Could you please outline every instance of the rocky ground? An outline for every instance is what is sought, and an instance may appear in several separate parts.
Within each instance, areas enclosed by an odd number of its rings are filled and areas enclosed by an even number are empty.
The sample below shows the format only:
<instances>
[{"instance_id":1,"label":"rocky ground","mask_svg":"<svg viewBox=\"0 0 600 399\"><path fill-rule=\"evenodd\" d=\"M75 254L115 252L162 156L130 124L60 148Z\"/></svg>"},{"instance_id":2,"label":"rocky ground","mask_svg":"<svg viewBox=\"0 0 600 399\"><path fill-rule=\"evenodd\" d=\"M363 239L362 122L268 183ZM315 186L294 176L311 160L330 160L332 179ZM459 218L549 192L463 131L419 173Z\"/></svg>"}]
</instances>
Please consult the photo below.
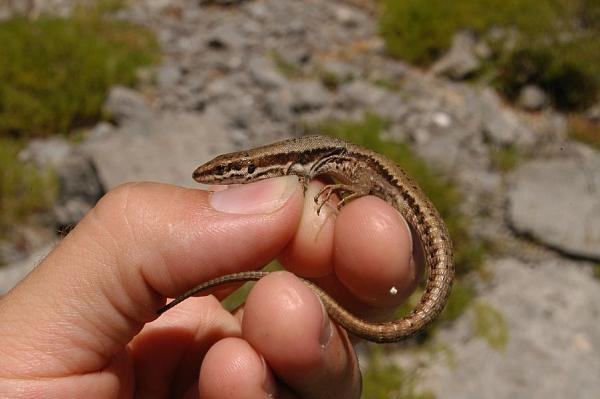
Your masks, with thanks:
<instances>
[{"instance_id":1,"label":"rocky ground","mask_svg":"<svg viewBox=\"0 0 600 399\"><path fill-rule=\"evenodd\" d=\"M63 186L55 216L61 227L75 223L105 191L127 180L149 180L193 186L190 174L194 167L216 154L298 134L306 123L332 118L357 119L372 111L392 121L385 138L410 142L415 151L459 187L464 196L463 211L471 218L471 236L493 243L496 251L486 259L485 278L473 276L478 290L476 304L456 322L442 329L435 338L436 351L408 351L386 346L394 362L418 371L420 388L431 391L439 398L596 398L600 389L600 279L593 277L592 264L600 262L600 153L567 137L565 117L548 108L543 94L533 86L522 93L519 110L506 105L492 89L458 81L485 52L484 44L462 34L455 37L453 50L427 73L386 57L374 17L351 1L295 0L212 1L156 0L135 2L116 16L146 25L155 31L163 48L164 60L156 70L144 71L145 81L137 91L114 87L105 106L116 122L96 125L79 146L56 139L32 143L21 156L57 170ZM35 252L26 260L17 250L3 249L16 262L0 269L0 293L9 290L53 244L38 238ZM476 313L479 305L494 308L507 328L506 346L498 347L477 334ZM497 165L497 154L515 150L521 162L507 172ZM37 13L44 9L32 0Z\"/></svg>"}]
</instances>

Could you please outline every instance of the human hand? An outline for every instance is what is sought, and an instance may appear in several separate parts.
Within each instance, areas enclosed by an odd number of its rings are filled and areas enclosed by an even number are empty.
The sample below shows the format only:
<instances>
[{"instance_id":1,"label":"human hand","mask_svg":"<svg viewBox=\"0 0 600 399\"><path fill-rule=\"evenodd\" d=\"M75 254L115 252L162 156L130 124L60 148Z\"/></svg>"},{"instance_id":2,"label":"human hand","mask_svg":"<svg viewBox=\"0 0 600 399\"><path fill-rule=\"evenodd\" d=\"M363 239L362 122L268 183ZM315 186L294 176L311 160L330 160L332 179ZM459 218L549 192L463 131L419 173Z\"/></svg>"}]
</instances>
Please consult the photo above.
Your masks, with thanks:
<instances>
[{"instance_id":1,"label":"human hand","mask_svg":"<svg viewBox=\"0 0 600 399\"><path fill-rule=\"evenodd\" d=\"M397 211L374 197L361 198L344 207L337 217L327 211L317 217L313 197L320 187L318 182L311 183L304 199L295 177L282 177L230 189L211 196L207 192L157 184L143 183L123 185L109 193L26 279L0 300L0 397L22 398L37 397L159 398L163 397L242 398L274 397L283 398L355 398L360 396L360 375L354 351L344 331L331 323L314 293L289 272L271 274L255 285L242 312L232 315L224 310L214 296L191 298L158 318L155 311L169 298L198 283L220 275L258 268L277 256L289 270L314 279L354 312L369 319L383 319L412 291L419 273L411 259L410 235ZM399 294L389 298L389 286L399 287Z\"/></svg>"}]
</instances>

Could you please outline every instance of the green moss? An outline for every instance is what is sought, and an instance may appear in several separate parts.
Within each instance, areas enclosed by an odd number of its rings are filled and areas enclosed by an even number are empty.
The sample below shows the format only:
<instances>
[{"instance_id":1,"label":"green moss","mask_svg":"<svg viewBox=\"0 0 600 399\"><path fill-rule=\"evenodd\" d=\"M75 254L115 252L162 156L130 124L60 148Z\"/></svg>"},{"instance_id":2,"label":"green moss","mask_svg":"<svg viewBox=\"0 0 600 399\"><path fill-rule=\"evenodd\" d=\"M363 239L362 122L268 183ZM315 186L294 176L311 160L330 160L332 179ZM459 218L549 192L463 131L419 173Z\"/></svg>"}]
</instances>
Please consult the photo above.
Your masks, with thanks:
<instances>
[{"instance_id":1,"label":"green moss","mask_svg":"<svg viewBox=\"0 0 600 399\"><path fill-rule=\"evenodd\" d=\"M280 73L284 76L289 79L298 79L303 77L303 73L301 69L296 65L292 63L287 61L282 55L276 52L272 52L271 55L276 67Z\"/></svg>"},{"instance_id":2,"label":"green moss","mask_svg":"<svg viewBox=\"0 0 600 399\"><path fill-rule=\"evenodd\" d=\"M484 339L493 349L502 350L505 348L508 341L508 329L504 318L501 313L491 306L481 302L477 302L473 304L473 309L475 317L474 325L476 337L477 336Z\"/></svg>"},{"instance_id":3,"label":"green moss","mask_svg":"<svg viewBox=\"0 0 600 399\"><path fill-rule=\"evenodd\" d=\"M465 312L467 308L471 305L475 295L475 290L470 285L466 285L462 280L457 280L454 284L447 304L439 318L440 322L457 320L456 319Z\"/></svg>"},{"instance_id":4,"label":"green moss","mask_svg":"<svg viewBox=\"0 0 600 399\"><path fill-rule=\"evenodd\" d=\"M22 163L18 158L18 154L22 147L21 143L12 139L0 138L0 236L10 236L15 224L25 222L32 214L49 209L54 202L58 191L58 179L52 171L39 171L31 164Z\"/></svg>"},{"instance_id":5,"label":"green moss","mask_svg":"<svg viewBox=\"0 0 600 399\"><path fill-rule=\"evenodd\" d=\"M600 263L597 263L592 266L593 274L593 276L598 279L600 279Z\"/></svg>"},{"instance_id":6,"label":"green moss","mask_svg":"<svg viewBox=\"0 0 600 399\"><path fill-rule=\"evenodd\" d=\"M372 82L372 83L377 86L390 91L393 92L398 92L402 88L401 84L392 80L386 79L377 79Z\"/></svg>"},{"instance_id":7,"label":"green moss","mask_svg":"<svg viewBox=\"0 0 600 399\"><path fill-rule=\"evenodd\" d=\"M362 399L433 399L436 397L430 392L419 392L416 387L418 380L415 373L410 373L403 369L393 364L386 362L382 346L369 345L369 361L368 366L363 373L363 388Z\"/></svg>"},{"instance_id":8,"label":"green moss","mask_svg":"<svg viewBox=\"0 0 600 399\"><path fill-rule=\"evenodd\" d=\"M17 18L0 22L0 98L0 136L24 137L43 136L58 133L65 133L74 128L94 122L100 117L100 111L108 90L113 85L133 85L136 81L136 72L139 67L150 64L158 59L158 48L155 39L147 30L119 21L109 21L99 14L88 10L76 13L72 18L41 17L35 20Z\"/></svg>"},{"instance_id":9,"label":"green moss","mask_svg":"<svg viewBox=\"0 0 600 399\"><path fill-rule=\"evenodd\" d=\"M510 145L505 147L490 147L490 159L493 167L498 170L503 172L507 172L513 170L519 163L522 157L516 145Z\"/></svg>"}]
</instances>

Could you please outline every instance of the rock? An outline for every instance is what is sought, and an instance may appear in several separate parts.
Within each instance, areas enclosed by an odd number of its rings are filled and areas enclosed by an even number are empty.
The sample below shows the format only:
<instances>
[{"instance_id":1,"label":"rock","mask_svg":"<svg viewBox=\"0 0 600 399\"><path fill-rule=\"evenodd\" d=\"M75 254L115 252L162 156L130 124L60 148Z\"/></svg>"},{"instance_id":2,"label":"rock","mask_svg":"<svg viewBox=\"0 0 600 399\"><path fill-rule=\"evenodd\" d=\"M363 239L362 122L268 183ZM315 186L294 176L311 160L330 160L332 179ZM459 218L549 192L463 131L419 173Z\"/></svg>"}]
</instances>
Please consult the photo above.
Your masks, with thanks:
<instances>
[{"instance_id":1,"label":"rock","mask_svg":"<svg viewBox=\"0 0 600 399\"><path fill-rule=\"evenodd\" d=\"M63 202L55 206L53 211L57 222L58 228L61 231L68 231L78 223L85 215L88 212L94 207L94 204L85 201L80 198L68 198Z\"/></svg>"},{"instance_id":2,"label":"rock","mask_svg":"<svg viewBox=\"0 0 600 399\"><path fill-rule=\"evenodd\" d=\"M335 60L326 60L319 66L322 72L331 76L335 78L339 82L346 82L354 79L360 76L360 72L356 66L351 64Z\"/></svg>"},{"instance_id":3,"label":"rock","mask_svg":"<svg viewBox=\"0 0 600 399\"><path fill-rule=\"evenodd\" d=\"M481 59L485 60L490 59L493 54L492 50L486 42L485 40L478 40L473 49L474 50L474 54L480 59Z\"/></svg>"},{"instance_id":4,"label":"rock","mask_svg":"<svg viewBox=\"0 0 600 399\"><path fill-rule=\"evenodd\" d=\"M105 192L90 158L79 151L76 151L63 161L56 169L60 184L60 192L58 200L54 207L54 213L59 228L63 228L77 224L83 217L96 203Z\"/></svg>"},{"instance_id":5,"label":"rock","mask_svg":"<svg viewBox=\"0 0 600 399\"><path fill-rule=\"evenodd\" d=\"M157 77L157 83L159 86L168 87L174 85L178 83L182 76L182 72L179 66L171 63L167 63L159 68L156 75Z\"/></svg>"},{"instance_id":6,"label":"rock","mask_svg":"<svg viewBox=\"0 0 600 399\"><path fill-rule=\"evenodd\" d=\"M363 15L357 11L345 6L338 6L340 5L334 7L334 14L335 18L339 23L348 28L354 28L360 25L363 19Z\"/></svg>"},{"instance_id":7,"label":"rock","mask_svg":"<svg viewBox=\"0 0 600 399\"><path fill-rule=\"evenodd\" d=\"M442 75L457 80L461 80L467 77L476 71L480 67L480 63L475 54L476 41L473 35L465 30L454 34L452 45L448 52L432 66L432 72L437 75Z\"/></svg>"},{"instance_id":8,"label":"rock","mask_svg":"<svg viewBox=\"0 0 600 399\"><path fill-rule=\"evenodd\" d=\"M0 21L16 16L24 16L30 14L34 8L35 0L5 0L0 2Z\"/></svg>"},{"instance_id":9,"label":"rock","mask_svg":"<svg viewBox=\"0 0 600 399\"><path fill-rule=\"evenodd\" d=\"M65 226L76 224L94 205L104 192L94 168L89 158L73 148L72 144L61 138L33 139L26 148L20 153L20 158L25 161L32 161L39 169L46 170L51 168L59 179L59 194L53 209L54 218L47 221L60 229Z\"/></svg>"},{"instance_id":10,"label":"rock","mask_svg":"<svg viewBox=\"0 0 600 399\"><path fill-rule=\"evenodd\" d=\"M440 330L431 346L436 348L436 343L444 348L424 366L419 367L423 389L431 390L436 397L451 399L465 398L496 399L528 398L532 399L567 398L594 399L600 391L600 325L596 320L600 310L600 281L592 278L580 264L563 260L530 265L511 258L504 258L490 263L487 268L493 277L480 291L475 303L484 312L496 311L500 316L500 323L489 325L487 335L497 335L503 328L508 337L505 346L494 349L477 332L475 324L478 317L472 310L449 328Z\"/></svg>"},{"instance_id":11,"label":"rock","mask_svg":"<svg viewBox=\"0 0 600 399\"><path fill-rule=\"evenodd\" d=\"M342 85L339 91L341 100L342 101L349 106L358 106L356 105L371 107L386 101L390 95L388 91L382 88L361 80L356 80L346 84Z\"/></svg>"},{"instance_id":12,"label":"rock","mask_svg":"<svg viewBox=\"0 0 600 399\"><path fill-rule=\"evenodd\" d=\"M486 139L491 143L498 146L507 146L515 144L528 144L533 142L533 134L519 119L513 111L503 106L501 101L497 94L491 89L484 89L478 101L481 109L482 131Z\"/></svg>"},{"instance_id":13,"label":"rock","mask_svg":"<svg viewBox=\"0 0 600 399\"><path fill-rule=\"evenodd\" d=\"M119 86L111 88L110 92L104 106L105 111L111 115L120 125L131 120L139 120L151 117L153 113L150 107L143 96L140 93L128 88Z\"/></svg>"},{"instance_id":14,"label":"rock","mask_svg":"<svg viewBox=\"0 0 600 399\"><path fill-rule=\"evenodd\" d=\"M511 179L512 184L509 193L509 205L508 214L511 225L520 233L531 237L535 240L558 250L576 256L600 260L600 156L596 152L593 156L582 159L558 159L533 161L523 165L516 170Z\"/></svg>"},{"instance_id":15,"label":"rock","mask_svg":"<svg viewBox=\"0 0 600 399\"><path fill-rule=\"evenodd\" d=\"M272 61L264 57L253 57L248 64L248 71L253 80L260 86L265 89L270 89L277 88L285 84L286 80L278 71Z\"/></svg>"},{"instance_id":16,"label":"rock","mask_svg":"<svg viewBox=\"0 0 600 399\"><path fill-rule=\"evenodd\" d=\"M230 6L239 4L245 1L246 0L201 0L201 3L212 4L214 4L224 6Z\"/></svg>"},{"instance_id":17,"label":"rock","mask_svg":"<svg viewBox=\"0 0 600 399\"><path fill-rule=\"evenodd\" d=\"M19 245L15 242L0 240L0 275L1 275L3 267L7 264L18 262L24 258L25 254L23 250L19 248ZM2 286L3 282L0 276L0 295L1 295Z\"/></svg>"},{"instance_id":18,"label":"rock","mask_svg":"<svg viewBox=\"0 0 600 399\"><path fill-rule=\"evenodd\" d=\"M548 98L546 94L540 87L536 85L531 84L523 87L520 92L518 98L517 102L519 106L526 110L531 111L536 111L541 109L548 103Z\"/></svg>"},{"instance_id":19,"label":"rock","mask_svg":"<svg viewBox=\"0 0 600 399\"><path fill-rule=\"evenodd\" d=\"M600 103L597 103L586 110L585 113L586 118L595 123L600 123Z\"/></svg>"},{"instance_id":20,"label":"rock","mask_svg":"<svg viewBox=\"0 0 600 399\"><path fill-rule=\"evenodd\" d=\"M54 137L47 139L34 139L29 142L26 148L19 153L19 159L24 162L32 162L39 168L56 168L72 153L72 145L64 139L59 137Z\"/></svg>"},{"instance_id":21,"label":"rock","mask_svg":"<svg viewBox=\"0 0 600 399\"><path fill-rule=\"evenodd\" d=\"M232 49L237 49L242 47L245 43L244 37L233 24L222 24L210 32L206 42L209 48L217 50Z\"/></svg>"},{"instance_id":22,"label":"rock","mask_svg":"<svg viewBox=\"0 0 600 399\"><path fill-rule=\"evenodd\" d=\"M295 112L304 112L318 109L324 106L330 95L320 82L310 80L304 81L294 82L290 85L291 97L289 107Z\"/></svg>"},{"instance_id":23,"label":"rock","mask_svg":"<svg viewBox=\"0 0 600 399\"><path fill-rule=\"evenodd\" d=\"M207 113L200 115L193 113L164 113L145 123L130 123L117 130L102 140L95 140L83 142L82 149L93 161L103 187L109 190L124 182L131 181L154 181L191 187L198 187L191 177L192 171L199 165L218 153L230 151L231 145L227 133L227 125L220 115L213 113Z\"/></svg>"}]
</instances>

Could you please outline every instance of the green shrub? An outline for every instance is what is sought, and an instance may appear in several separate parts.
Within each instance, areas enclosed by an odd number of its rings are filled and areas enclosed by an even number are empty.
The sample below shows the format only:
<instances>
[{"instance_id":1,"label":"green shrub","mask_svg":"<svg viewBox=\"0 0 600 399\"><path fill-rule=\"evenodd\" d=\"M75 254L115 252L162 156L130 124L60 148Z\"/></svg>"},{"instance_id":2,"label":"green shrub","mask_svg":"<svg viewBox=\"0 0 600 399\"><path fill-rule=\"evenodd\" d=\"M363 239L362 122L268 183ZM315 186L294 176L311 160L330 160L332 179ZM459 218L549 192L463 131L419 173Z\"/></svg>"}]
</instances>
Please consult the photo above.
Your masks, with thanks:
<instances>
[{"instance_id":1,"label":"green shrub","mask_svg":"<svg viewBox=\"0 0 600 399\"><path fill-rule=\"evenodd\" d=\"M45 136L55 133L65 133L76 127L94 122L99 118L101 106L111 85L131 85L135 83L137 68L157 60L157 45L152 35L144 29L121 22L108 20L91 12L82 12L71 18L44 17L36 20L17 18L0 22L0 108L0 136L24 137Z\"/></svg>"},{"instance_id":2,"label":"green shrub","mask_svg":"<svg viewBox=\"0 0 600 399\"><path fill-rule=\"evenodd\" d=\"M485 68L497 70L498 78L496 82L502 92L514 100L523 84L536 83L547 91L555 106L561 109L572 110L583 109L597 100L600 83L600 4L597 0L577 0L571 1L545 0L459 0L452 2L441 0L382 0L380 31L386 43L387 51L392 55L418 65L428 65L448 49L454 33L465 28L479 34L486 34L492 27L515 28L518 34L513 53L496 55ZM504 51L500 44L495 50Z\"/></svg>"},{"instance_id":3,"label":"green shrub","mask_svg":"<svg viewBox=\"0 0 600 399\"><path fill-rule=\"evenodd\" d=\"M519 49L512 53L499 66L498 86L503 94L512 100L516 99L522 87L528 84L536 84L545 90L549 95L556 108L568 110L584 109L594 103L597 97L598 87L597 77L592 74L594 69L576 62L582 58L564 56L569 51L565 48L537 48L528 47ZM575 54L572 49L570 53Z\"/></svg>"},{"instance_id":4,"label":"green shrub","mask_svg":"<svg viewBox=\"0 0 600 399\"><path fill-rule=\"evenodd\" d=\"M437 58L449 47L452 36L457 27L454 23L439 23L443 21L450 21L448 15L452 13L453 3L440 0L425 1L415 0L398 1L386 0L383 4L383 9L380 22L380 31L386 42L386 48L389 54L404 59L409 62L420 65L427 65Z\"/></svg>"},{"instance_id":5,"label":"green shrub","mask_svg":"<svg viewBox=\"0 0 600 399\"><path fill-rule=\"evenodd\" d=\"M386 360L382 346L370 345L367 347L369 358L368 366L363 373L363 386L362 399L435 399L435 395L429 391L421 392L417 389L418 381L416 373L407 371L400 367Z\"/></svg>"},{"instance_id":6,"label":"green shrub","mask_svg":"<svg viewBox=\"0 0 600 399\"><path fill-rule=\"evenodd\" d=\"M14 224L26 221L34 212L46 210L52 205L57 194L58 181L55 175L50 171L41 174L33 165L21 163L18 159L18 154L22 146L19 142L11 139L0 138L0 236L9 235Z\"/></svg>"}]
</instances>

